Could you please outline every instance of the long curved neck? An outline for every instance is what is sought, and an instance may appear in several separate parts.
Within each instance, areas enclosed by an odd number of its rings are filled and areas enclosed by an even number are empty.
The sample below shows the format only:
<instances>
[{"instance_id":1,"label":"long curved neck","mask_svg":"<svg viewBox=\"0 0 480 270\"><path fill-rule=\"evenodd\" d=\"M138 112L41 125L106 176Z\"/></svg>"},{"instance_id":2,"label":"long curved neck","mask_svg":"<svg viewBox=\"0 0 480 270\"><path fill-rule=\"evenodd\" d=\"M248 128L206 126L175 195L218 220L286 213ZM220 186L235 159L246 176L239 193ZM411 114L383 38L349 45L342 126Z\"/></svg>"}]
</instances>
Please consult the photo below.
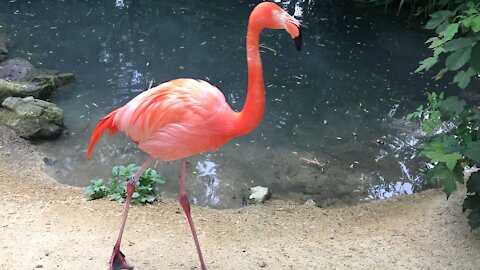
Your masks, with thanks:
<instances>
[{"instance_id":1,"label":"long curved neck","mask_svg":"<svg viewBox=\"0 0 480 270\"><path fill-rule=\"evenodd\" d=\"M254 20L250 18L247 31L246 42L248 73L248 84L246 101L244 107L237 115L237 121L235 127L237 136L245 134L251 131L257 127L261 121L263 116L265 105L265 88L263 78L262 64L259 49L259 39L262 28L258 27Z\"/></svg>"}]
</instances>

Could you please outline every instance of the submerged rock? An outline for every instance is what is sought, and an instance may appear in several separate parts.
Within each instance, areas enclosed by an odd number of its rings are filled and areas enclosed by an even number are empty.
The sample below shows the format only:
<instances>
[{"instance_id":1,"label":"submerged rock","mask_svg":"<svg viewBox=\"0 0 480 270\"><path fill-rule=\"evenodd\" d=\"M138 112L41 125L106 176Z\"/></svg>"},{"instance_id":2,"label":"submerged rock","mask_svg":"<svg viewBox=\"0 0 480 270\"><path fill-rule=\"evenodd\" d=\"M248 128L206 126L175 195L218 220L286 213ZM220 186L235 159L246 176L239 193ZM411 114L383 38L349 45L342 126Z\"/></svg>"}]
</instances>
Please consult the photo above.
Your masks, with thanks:
<instances>
[{"instance_id":1,"label":"submerged rock","mask_svg":"<svg viewBox=\"0 0 480 270\"><path fill-rule=\"evenodd\" d=\"M249 197L250 200L256 203L262 203L266 201L269 198L270 194L268 187L257 186L255 187L250 188L251 194Z\"/></svg>"},{"instance_id":2,"label":"submerged rock","mask_svg":"<svg viewBox=\"0 0 480 270\"><path fill-rule=\"evenodd\" d=\"M31 96L37 98L47 98L51 94L51 90L44 86L29 82L12 82L5 80L0 79L0 102L2 102L8 97L24 97Z\"/></svg>"},{"instance_id":3,"label":"submerged rock","mask_svg":"<svg viewBox=\"0 0 480 270\"><path fill-rule=\"evenodd\" d=\"M36 69L26 60L19 58L15 58L6 61L0 64L0 103L7 97L23 97L32 96L38 99L48 99L55 89L75 81L73 73L66 73L62 74L57 71L42 69Z\"/></svg>"},{"instance_id":4,"label":"submerged rock","mask_svg":"<svg viewBox=\"0 0 480 270\"><path fill-rule=\"evenodd\" d=\"M15 58L2 62L0 65L0 79L11 81L25 81L29 79L29 77L33 72L34 67L30 62L24 59L19 58Z\"/></svg>"},{"instance_id":5,"label":"submerged rock","mask_svg":"<svg viewBox=\"0 0 480 270\"><path fill-rule=\"evenodd\" d=\"M6 35L2 32L0 32L0 61L6 60L8 52L7 46L7 42L8 40Z\"/></svg>"},{"instance_id":6,"label":"submerged rock","mask_svg":"<svg viewBox=\"0 0 480 270\"><path fill-rule=\"evenodd\" d=\"M2 109L0 109L0 123L12 129L20 136L30 140L41 139L48 139L55 138L61 135L65 128L64 122L63 111L58 107L55 104L41 100L35 99L32 97L21 98L15 97L7 97L2 103Z\"/></svg>"}]
</instances>

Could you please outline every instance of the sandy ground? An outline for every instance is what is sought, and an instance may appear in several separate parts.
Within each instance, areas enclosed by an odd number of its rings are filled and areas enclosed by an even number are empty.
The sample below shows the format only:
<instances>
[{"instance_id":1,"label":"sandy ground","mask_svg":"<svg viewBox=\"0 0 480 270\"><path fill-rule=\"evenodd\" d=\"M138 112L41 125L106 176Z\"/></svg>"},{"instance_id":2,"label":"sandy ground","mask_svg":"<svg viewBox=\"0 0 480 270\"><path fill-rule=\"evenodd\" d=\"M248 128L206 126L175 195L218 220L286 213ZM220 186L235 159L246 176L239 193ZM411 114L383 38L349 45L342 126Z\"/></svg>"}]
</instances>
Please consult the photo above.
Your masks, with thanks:
<instances>
[{"instance_id":1,"label":"sandy ground","mask_svg":"<svg viewBox=\"0 0 480 270\"><path fill-rule=\"evenodd\" d=\"M455 195L446 202L443 192L432 190L424 193L362 204L352 207L325 209L300 205L284 201L271 201L265 204L232 210L216 210L193 207L193 213L208 269L480 269L480 232L471 232L461 211L462 195ZM100 200L85 202L82 190L57 183L42 171L41 154L31 145L20 139L4 128L0 128L0 269L105 269L117 233L122 205L115 202ZM138 269L199 269L197 256L184 214L176 201L168 200L151 205L133 207L127 224L123 249L128 261Z\"/></svg>"}]
</instances>

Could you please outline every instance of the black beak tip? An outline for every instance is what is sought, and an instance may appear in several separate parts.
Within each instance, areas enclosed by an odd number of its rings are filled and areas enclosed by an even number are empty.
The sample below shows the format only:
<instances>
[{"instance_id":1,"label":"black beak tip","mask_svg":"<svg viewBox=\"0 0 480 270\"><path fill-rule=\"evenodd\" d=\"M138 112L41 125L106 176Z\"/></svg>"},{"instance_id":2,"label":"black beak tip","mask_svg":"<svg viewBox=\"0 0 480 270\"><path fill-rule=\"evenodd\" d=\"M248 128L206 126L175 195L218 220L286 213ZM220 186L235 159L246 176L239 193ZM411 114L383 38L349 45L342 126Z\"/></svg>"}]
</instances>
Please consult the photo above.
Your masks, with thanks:
<instances>
[{"instance_id":1,"label":"black beak tip","mask_svg":"<svg viewBox=\"0 0 480 270\"><path fill-rule=\"evenodd\" d=\"M299 30L299 34L295 39L294 37L295 45L296 49L299 51L301 50L302 44L302 27L300 27Z\"/></svg>"}]
</instances>

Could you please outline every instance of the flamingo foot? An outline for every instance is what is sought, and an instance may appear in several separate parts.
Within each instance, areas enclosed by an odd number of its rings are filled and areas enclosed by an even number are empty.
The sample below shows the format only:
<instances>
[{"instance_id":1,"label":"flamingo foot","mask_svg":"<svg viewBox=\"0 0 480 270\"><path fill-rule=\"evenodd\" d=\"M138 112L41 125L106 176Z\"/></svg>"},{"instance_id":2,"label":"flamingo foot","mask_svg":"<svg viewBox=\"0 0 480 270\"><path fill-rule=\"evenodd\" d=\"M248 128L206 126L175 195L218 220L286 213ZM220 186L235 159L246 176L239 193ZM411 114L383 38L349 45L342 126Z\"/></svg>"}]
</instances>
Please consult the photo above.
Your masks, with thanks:
<instances>
[{"instance_id":1,"label":"flamingo foot","mask_svg":"<svg viewBox=\"0 0 480 270\"><path fill-rule=\"evenodd\" d=\"M110 268L108 269L112 270L116 270L125 269L131 270L134 268L130 266L129 266L125 259L125 255L120 250L117 246L115 246L109 262Z\"/></svg>"}]
</instances>

